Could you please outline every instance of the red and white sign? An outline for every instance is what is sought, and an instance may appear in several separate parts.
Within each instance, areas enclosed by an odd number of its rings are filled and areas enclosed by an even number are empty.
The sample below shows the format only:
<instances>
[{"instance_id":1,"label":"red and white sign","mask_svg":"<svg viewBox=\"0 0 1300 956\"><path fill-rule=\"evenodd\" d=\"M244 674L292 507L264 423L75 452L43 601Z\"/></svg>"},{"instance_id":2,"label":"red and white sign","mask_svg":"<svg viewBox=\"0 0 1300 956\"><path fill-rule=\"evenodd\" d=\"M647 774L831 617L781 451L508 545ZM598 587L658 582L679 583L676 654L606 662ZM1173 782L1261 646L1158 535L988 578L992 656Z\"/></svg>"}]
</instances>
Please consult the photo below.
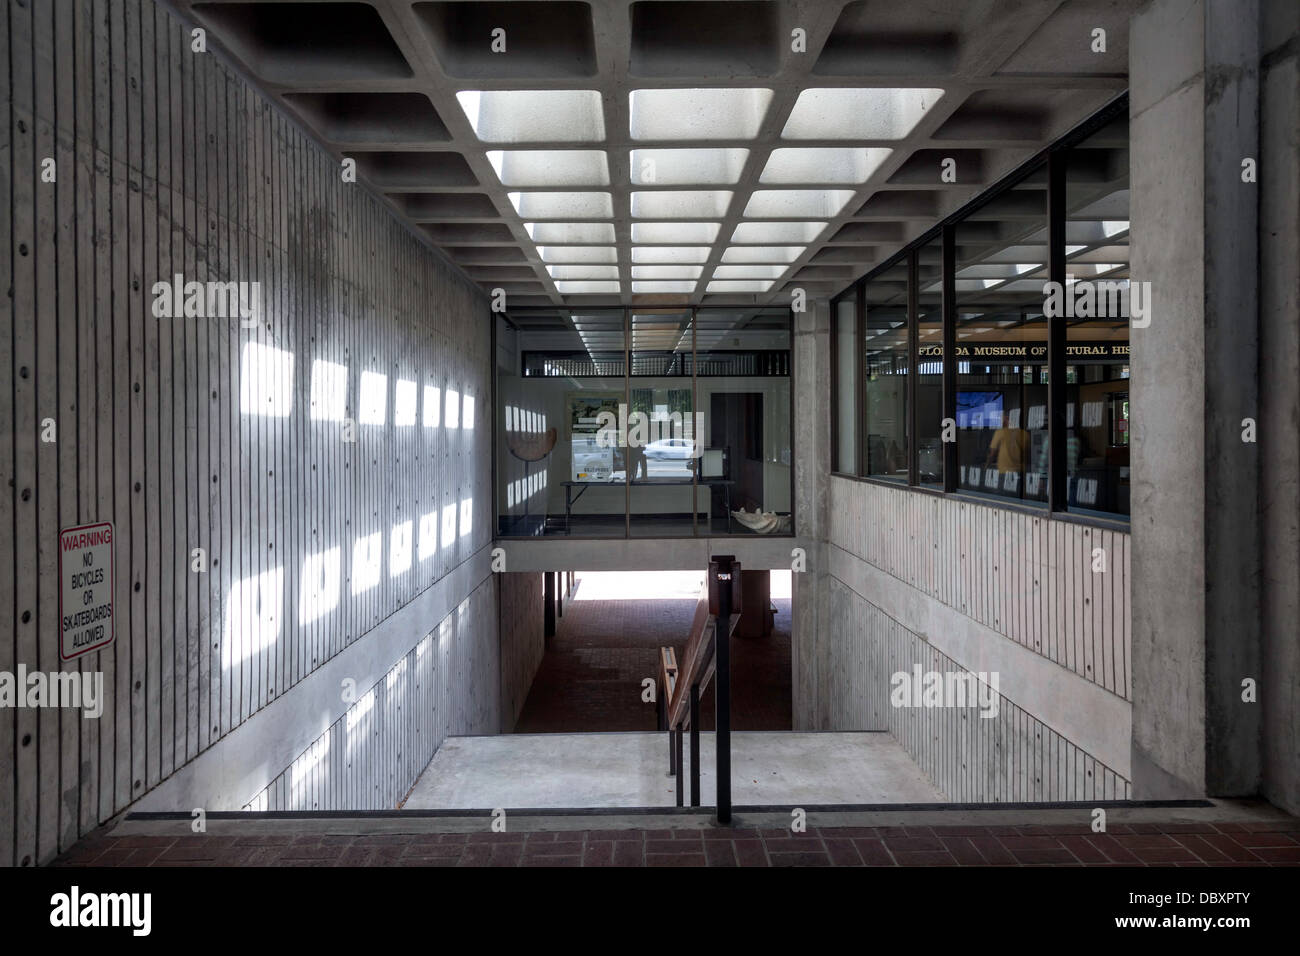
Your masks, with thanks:
<instances>
[{"instance_id":1,"label":"red and white sign","mask_svg":"<svg viewBox=\"0 0 1300 956\"><path fill-rule=\"evenodd\" d=\"M87 526L65 529L60 532L59 553L61 659L65 661L110 645L114 638L113 615L113 525L106 522Z\"/></svg>"}]
</instances>

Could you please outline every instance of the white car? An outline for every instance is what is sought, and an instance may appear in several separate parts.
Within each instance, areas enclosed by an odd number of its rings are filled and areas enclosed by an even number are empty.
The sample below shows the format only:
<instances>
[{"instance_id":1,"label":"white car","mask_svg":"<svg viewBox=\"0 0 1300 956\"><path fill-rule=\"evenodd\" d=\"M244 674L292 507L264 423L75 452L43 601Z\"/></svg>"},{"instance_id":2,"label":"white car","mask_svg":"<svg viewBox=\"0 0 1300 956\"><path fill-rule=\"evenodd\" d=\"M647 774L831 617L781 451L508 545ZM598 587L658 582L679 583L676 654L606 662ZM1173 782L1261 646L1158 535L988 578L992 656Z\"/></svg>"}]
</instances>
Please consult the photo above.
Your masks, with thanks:
<instances>
[{"instance_id":1,"label":"white car","mask_svg":"<svg viewBox=\"0 0 1300 956\"><path fill-rule=\"evenodd\" d=\"M648 444L644 451L645 457L656 460L670 459L675 460L685 460L697 457L695 453L695 444L694 439L674 438L656 440Z\"/></svg>"}]
</instances>

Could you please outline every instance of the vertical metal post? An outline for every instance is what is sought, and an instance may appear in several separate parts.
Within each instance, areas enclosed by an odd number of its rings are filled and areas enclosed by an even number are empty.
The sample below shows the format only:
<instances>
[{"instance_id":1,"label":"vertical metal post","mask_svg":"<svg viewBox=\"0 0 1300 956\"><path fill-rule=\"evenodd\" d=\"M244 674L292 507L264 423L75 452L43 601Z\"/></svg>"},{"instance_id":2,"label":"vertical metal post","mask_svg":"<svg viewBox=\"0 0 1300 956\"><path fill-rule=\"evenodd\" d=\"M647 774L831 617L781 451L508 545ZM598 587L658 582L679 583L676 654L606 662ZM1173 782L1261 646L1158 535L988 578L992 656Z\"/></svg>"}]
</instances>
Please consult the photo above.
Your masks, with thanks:
<instances>
[{"instance_id":1,"label":"vertical metal post","mask_svg":"<svg viewBox=\"0 0 1300 956\"><path fill-rule=\"evenodd\" d=\"M854 475L865 476L869 474L869 460L866 437L868 433L865 420L866 394L865 371L866 312L865 295L865 283L859 281L856 286L855 321L855 334L854 339L856 352L853 358L855 383L854 387L855 405L854 420L856 427L855 445L857 454Z\"/></svg>"},{"instance_id":2,"label":"vertical metal post","mask_svg":"<svg viewBox=\"0 0 1300 956\"><path fill-rule=\"evenodd\" d=\"M544 606L544 634L545 644L549 646L550 640L556 633L556 617L555 610L556 592L555 583L556 577L555 572L543 572Z\"/></svg>"},{"instance_id":3,"label":"vertical metal post","mask_svg":"<svg viewBox=\"0 0 1300 956\"><path fill-rule=\"evenodd\" d=\"M919 299L917 253L914 248L907 255L907 333L908 349L905 411L908 471L907 483L915 486L919 480L917 461L916 400L919 363L918 359L919 345Z\"/></svg>"},{"instance_id":4,"label":"vertical metal post","mask_svg":"<svg viewBox=\"0 0 1300 956\"><path fill-rule=\"evenodd\" d=\"M942 379L943 418L956 421L957 355L956 321L957 317L955 282L956 263L955 227L949 223L942 228L941 245L942 330L943 348ZM941 442L943 465L943 489L947 494L957 491L958 446L956 442Z\"/></svg>"},{"instance_id":5,"label":"vertical metal post","mask_svg":"<svg viewBox=\"0 0 1300 956\"><path fill-rule=\"evenodd\" d=\"M673 731L676 771L676 805L680 807L684 806L684 783L682 769L682 729L680 725Z\"/></svg>"},{"instance_id":6,"label":"vertical metal post","mask_svg":"<svg viewBox=\"0 0 1300 956\"><path fill-rule=\"evenodd\" d=\"M732 556L717 556L718 572L718 610L715 633L716 771L716 820L722 824L729 823L731 818L730 755L730 670L729 659L730 619L732 612L733 577L735 573Z\"/></svg>"},{"instance_id":7,"label":"vertical metal post","mask_svg":"<svg viewBox=\"0 0 1300 956\"><path fill-rule=\"evenodd\" d=\"M1065 511L1068 506L1067 446L1068 436L1067 423L1066 364L1068 327L1064 316L1047 317L1048 330L1048 506L1050 511ZM1047 199L1049 280L1058 284L1065 294L1072 294L1066 286L1065 212L1065 175L1068 152L1059 150L1049 154L1047 164L1048 186Z\"/></svg>"},{"instance_id":8,"label":"vertical metal post","mask_svg":"<svg viewBox=\"0 0 1300 956\"><path fill-rule=\"evenodd\" d=\"M699 684L692 684L690 692L690 723L691 795L691 807L700 807L700 751L699 728Z\"/></svg>"}]
</instances>

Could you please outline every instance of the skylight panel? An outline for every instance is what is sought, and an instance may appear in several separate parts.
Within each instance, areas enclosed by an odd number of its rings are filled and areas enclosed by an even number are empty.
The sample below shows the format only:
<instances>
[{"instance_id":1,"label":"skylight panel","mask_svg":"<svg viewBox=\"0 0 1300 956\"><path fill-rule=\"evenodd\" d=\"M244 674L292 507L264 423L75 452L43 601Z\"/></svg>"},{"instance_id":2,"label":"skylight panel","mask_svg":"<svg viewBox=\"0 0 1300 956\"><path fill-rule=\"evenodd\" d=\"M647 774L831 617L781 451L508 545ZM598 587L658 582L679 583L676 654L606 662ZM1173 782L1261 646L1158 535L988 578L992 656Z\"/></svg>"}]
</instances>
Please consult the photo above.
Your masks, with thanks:
<instances>
[{"instance_id":1,"label":"skylight panel","mask_svg":"<svg viewBox=\"0 0 1300 956\"><path fill-rule=\"evenodd\" d=\"M634 222L631 226L632 241L638 243L665 243L669 244L688 243L711 243L715 241L720 230L720 223L712 222Z\"/></svg>"},{"instance_id":2,"label":"skylight panel","mask_svg":"<svg viewBox=\"0 0 1300 956\"><path fill-rule=\"evenodd\" d=\"M720 217L725 215L733 195L731 191L720 190L700 191L673 191L637 192L631 193L631 211L633 217L647 219L665 219L689 217Z\"/></svg>"},{"instance_id":3,"label":"skylight panel","mask_svg":"<svg viewBox=\"0 0 1300 956\"><path fill-rule=\"evenodd\" d=\"M633 265L631 270L633 279L654 280L681 279L697 279L702 275L703 267L699 265Z\"/></svg>"},{"instance_id":4,"label":"skylight panel","mask_svg":"<svg viewBox=\"0 0 1300 956\"><path fill-rule=\"evenodd\" d=\"M732 243L753 243L770 245L788 243L809 243L819 235L827 226L827 222L741 222L733 232Z\"/></svg>"},{"instance_id":5,"label":"skylight panel","mask_svg":"<svg viewBox=\"0 0 1300 956\"><path fill-rule=\"evenodd\" d=\"M523 90L519 91L462 91L457 94L457 99L480 141L499 143L552 142L601 142L605 137L601 97L598 91Z\"/></svg>"},{"instance_id":6,"label":"skylight panel","mask_svg":"<svg viewBox=\"0 0 1300 956\"><path fill-rule=\"evenodd\" d=\"M862 140L866 139L889 140L902 139L910 133L925 113L937 103L943 90L930 88L810 88L801 92L782 132L782 139Z\"/></svg>"},{"instance_id":7,"label":"skylight panel","mask_svg":"<svg viewBox=\"0 0 1300 956\"><path fill-rule=\"evenodd\" d=\"M672 281L632 281L632 292L637 293L691 293L695 290L696 282L692 280Z\"/></svg>"},{"instance_id":8,"label":"skylight panel","mask_svg":"<svg viewBox=\"0 0 1300 956\"><path fill-rule=\"evenodd\" d=\"M760 178L760 184L796 184L800 183L819 184L863 184L893 151L886 148L838 147L794 147L773 149Z\"/></svg>"},{"instance_id":9,"label":"skylight panel","mask_svg":"<svg viewBox=\"0 0 1300 956\"><path fill-rule=\"evenodd\" d=\"M674 149L633 149L630 154L631 180L634 185L692 185L733 184L739 180L749 154L747 148L678 148Z\"/></svg>"},{"instance_id":10,"label":"skylight panel","mask_svg":"<svg viewBox=\"0 0 1300 956\"><path fill-rule=\"evenodd\" d=\"M787 271L788 266L782 265L720 265L715 268L713 275L714 280L750 279L777 279Z\"/></svg>"},{"instance_id":11,"label":"skylight panel","mask_svg":"<svg viewBox=\"0 0 1300 956\"><path fill-rule=\"evenodd\" d=\"M587 281L557 281L555 284L558 292L565 294L618 293L621 287L619 281Z\"/></svg>"},{"instance_id":12,"label":"skylight panel","mask_svg":"<svg viewBox=\"0 0 1300 956\"><path fill-rule=\"evenodd\" d=\"M684 140L751 139L757 136L773 95L770 89L733 88L729 89L665 89L635 90L629 93L631 138L638 140Z\"/></svg>"},{"instance_id":13,"label":"skylight panel","mask_svg":"<svg viewBox=\"0 0 1300 956\"><path fill-rule=\"evenodd\" d=\"M808 190L756 190L751 196L744 213L747 218L835 217L839 215L856 194L851 190Z\"/></svg>"},{"instance_id":14,"label":"skylight panel","mask_svg":"<svg viewBox=\"0 0 1300 956\"><path fill-rule=\"evenodd\" d=\"M774 284L773 280L711 280L707 285L706 291L710 293L723 292L743 292L760 293L769 291Z\"/></svg>"},{"instance_id":15,"label":"skylight panel","mask_svg":"<svg viewBox=\"0 0 1300 956\"><path fill-rule=\"evenodd\" d=\"M508 197L521 217L528 219L580 219L609 218L613 216L613 207L611 195L605 192L509 192Z\"/></svg>"},{"instance_id":16,"label":"skylight panel","mask_svg":"<svg viewBox=\"0 0 1300 956\"><path fill-rule=\"evenodd\" d=\"M703 263L707 261L710 251L710 246L632 246L631 257L632 263Z\"/></svg>"},{"instance_id":17,"label":"skylight panel","mask_svg":"<svg viewBox=\"0 0 1300 956\"><path fill-rule=\"evenodd\" d=\"M572 243L589 244L614 243L616 238L614 227L611 223L591 222L579 223L557 222L525 222L524 226L531 239L538 244L557 243Z\"/></svg>"},{"instance_id":18,"label":"skylight panel","mask_svg":"<svg viewBox=\"0 0 1300 956\"><path fill-rule=\"evenodd\" d=\"M617 263L617 249L612 246L540 246L539 251L540 258L546 263Z\"/></svg>"},{"instance_id":19,"label":"skylight panel","mask_svg":"<svg viewBox=\"0 0 1300 956\"><path fill-rule=\"evenodd\" d=\"M510 187L585 186L602 186L610 183L606 154L599 150L490 150L486 154L503 185Z\"/></svg>"},{"instance_id":20,"label":"skylight panel","mask_svg":"<svg viewBox=\"0 0 1300 956\"><path fill-rule=\"evenodd\" d=\"M553 280L613 279L617 280L619 276L617 265L547 265L547 270Z\"/></svg>"},{"instance_id":21,"label":"skylight panel","mask_svg":"<svg viewBox=\"0 0 1300 956\"><path fill-rule=\"evenodd\" d=\"M728 248L723 254L721 262L729 264L734 263L792 263L805 251L806 246L737 246Z\"/></svg>"}]
</instances>

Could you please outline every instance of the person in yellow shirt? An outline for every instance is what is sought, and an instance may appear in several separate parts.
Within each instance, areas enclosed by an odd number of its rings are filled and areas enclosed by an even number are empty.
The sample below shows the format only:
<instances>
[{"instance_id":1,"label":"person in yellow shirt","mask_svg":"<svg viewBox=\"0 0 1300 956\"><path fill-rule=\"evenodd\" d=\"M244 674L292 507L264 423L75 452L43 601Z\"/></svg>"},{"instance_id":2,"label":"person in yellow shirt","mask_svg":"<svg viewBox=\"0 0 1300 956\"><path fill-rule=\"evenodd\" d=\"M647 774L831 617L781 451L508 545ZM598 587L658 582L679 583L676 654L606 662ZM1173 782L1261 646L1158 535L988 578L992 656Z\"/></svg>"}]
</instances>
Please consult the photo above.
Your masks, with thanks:
<instances>
[{"instance_id":1,"label":"person in yellow shirt","mask_svg":"<svg viewBox=\"0 0 1300 956\"><path fill-rule=\"evenodd\" d=\"M985 467L991 466L996 458L996 466L999 473L1019 473L1023 470L1026 450L1028 443L1028 434L1024 429L1010 427L1010 413L1006 410L1002 414L1002 426L995 431L990 443Z\"/></svg>"}]
</instances>

